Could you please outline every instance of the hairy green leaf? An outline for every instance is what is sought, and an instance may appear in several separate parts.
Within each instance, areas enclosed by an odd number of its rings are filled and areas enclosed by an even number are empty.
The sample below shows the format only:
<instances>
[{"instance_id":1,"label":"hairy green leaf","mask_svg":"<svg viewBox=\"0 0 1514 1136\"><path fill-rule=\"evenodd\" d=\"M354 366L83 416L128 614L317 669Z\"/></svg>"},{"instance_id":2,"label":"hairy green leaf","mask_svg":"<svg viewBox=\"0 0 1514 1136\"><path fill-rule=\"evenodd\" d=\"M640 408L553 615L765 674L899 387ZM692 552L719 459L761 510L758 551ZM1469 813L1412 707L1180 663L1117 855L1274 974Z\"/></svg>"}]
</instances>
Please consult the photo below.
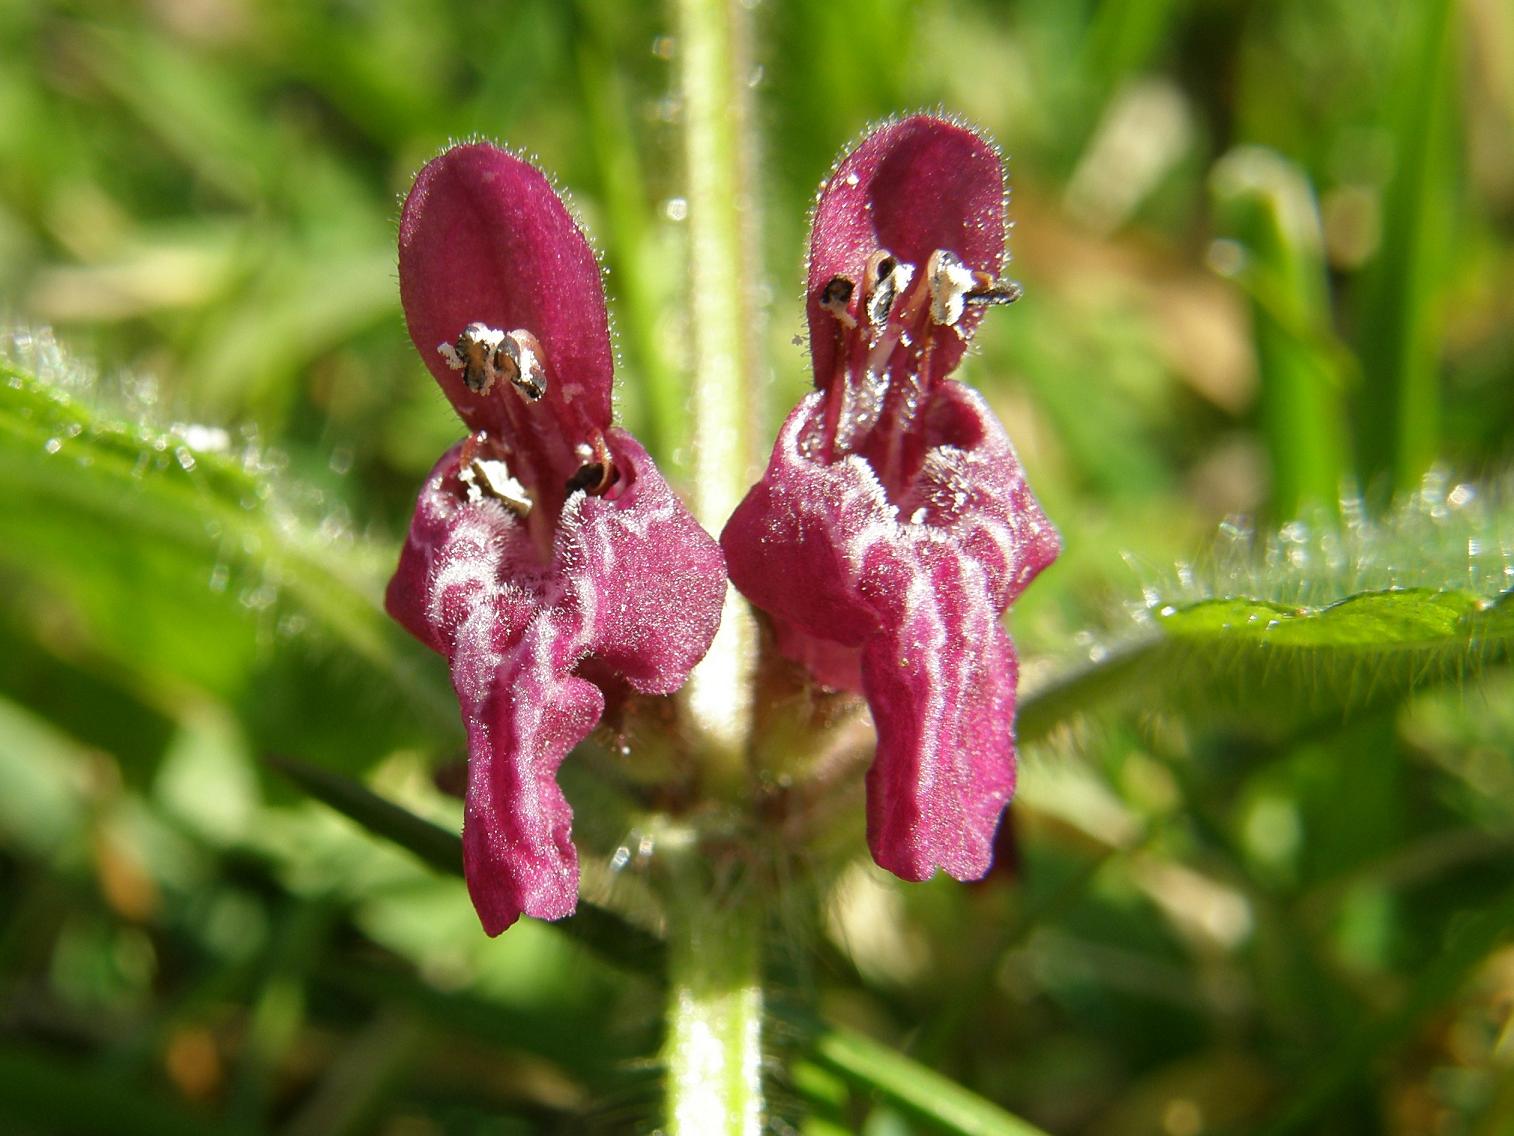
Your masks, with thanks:
<instances>
[{"instance_id":1,"label":"hairy green leaf","mask_svg":"<svg viewBox=\"0 0 1514 1136\"><path fill-rule=\"evenodd\" d=\"M1111 702L1232 716L1260 727L1330 713L1345 715L1430 683L1472 677L1488 665L1507 662L1514 647L1514 592L1490 601L1468 591L1408 588L1363 592L1317 608L1246 598L1212 599L1156 609L1150 629L1133 640L1103 652L1097 660L1029 694L1020 705L1017 730L1023 743L1039 740L1077 714Z\"/></svg>"},{"instance_id":2,"label":"hairy green leaf","mask_svg":"<svg viewBox=\"0 0 1514 1136\"><path fill-rule=\"evenodd\" d=\"M0 577L14 599L19 633L46 652L117 683L149 706L171 707L193 689L233 703L261 747L293 746L328 760L352 761L419 741L457 723L438 667L433 678L420 664L426 653L399 633L383 613L378 597L389 554L352 534L339 501L284 485L279 476L280 458L215 426L149 424L151 397L114 395L63 359L45 336L12 336L20 362L0 360L0 492L8 504L0 513Z\"/></svg>"}]
</instances>

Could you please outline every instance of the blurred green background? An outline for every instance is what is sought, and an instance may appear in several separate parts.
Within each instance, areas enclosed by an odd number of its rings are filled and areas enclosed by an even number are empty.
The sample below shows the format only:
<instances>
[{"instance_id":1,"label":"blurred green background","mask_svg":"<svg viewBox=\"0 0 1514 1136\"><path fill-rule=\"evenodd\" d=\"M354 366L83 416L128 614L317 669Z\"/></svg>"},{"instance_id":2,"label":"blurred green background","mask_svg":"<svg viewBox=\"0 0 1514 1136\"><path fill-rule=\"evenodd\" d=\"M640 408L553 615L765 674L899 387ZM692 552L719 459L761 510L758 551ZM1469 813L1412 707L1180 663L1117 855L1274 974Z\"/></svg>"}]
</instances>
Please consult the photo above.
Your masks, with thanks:
<instances>
[{"instance_id":1,"label":"blurred green background","mask_svg":"<svg viewBox=\"0 0 1514 1136\"><path fill-rule=\"evenodd\" d=\"M440 789L462 752L442 663L386 625L374 606L422 475L460 429L409 345L398 306L393 246L398 201L416 168L447 141L481 134L534 155L568 192L604 258L620 357L620 414L676 476L685 464L685 276L677 38L669 9L596 0L480 4L157 0L0 6L0 310L8 381L0 397L0 1131L407 1133L648 1130L656 1120L659 993L530 920L487 942L457 881L439 877L267 774L258 758L279 752L348 772L452 828L460 808ZM989 319L963 372L999 409L1067 549L1013 617L1028 689L1139 634L1157 603L1237 590L1288 603L1325 603L1369 583L1507 591L1514 563L1508 468L1514 424L1514 9L1504 0L1078 0L1056 3L756 2L750 8L761 278L751 292L766 344L770 429L808 383L800 288L807 208L834 155L869 123L901 110L942 107L987 129L1010 159L1013 274L1027 296ZM1360 696L1264 708L1265 728L1200 693L1159 687L1143 704L1063 724L1026 744L1012 867L981 886L901 886L859 864L796 906L773 957L776 1131L931 1130L810 1052L782 1008L813 1003L1054 1132L1102 1134L1286 1131L1487 1134L1514 1131L1514 875L1514 685L1495 650L1485 665L1407 699L1362 659L1342 683ZM614 815L582 838L591 892L635 901L637 833ZM1396 497L1411 502L1385 530L1363 528ZM798 929L812 900L825 915L819 939Z\"/></svg>"}]
</instances>

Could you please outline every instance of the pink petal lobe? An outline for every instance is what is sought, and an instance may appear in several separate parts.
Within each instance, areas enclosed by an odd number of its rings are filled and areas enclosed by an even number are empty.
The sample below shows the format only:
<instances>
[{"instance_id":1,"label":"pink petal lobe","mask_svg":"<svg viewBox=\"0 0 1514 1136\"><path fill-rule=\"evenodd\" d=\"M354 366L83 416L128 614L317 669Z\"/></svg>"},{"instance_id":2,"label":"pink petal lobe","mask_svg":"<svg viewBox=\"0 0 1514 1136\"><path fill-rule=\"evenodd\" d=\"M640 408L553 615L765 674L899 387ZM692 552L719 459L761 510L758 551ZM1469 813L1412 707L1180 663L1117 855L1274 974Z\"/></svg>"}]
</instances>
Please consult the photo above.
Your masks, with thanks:
<instances>
[{"instance_id":1,"label":"pink petal lobe","mask_svg":"<svg viewBox=\"0 0 1514 1136\"><path fill-rule=\"evenodd\" d=\"M868 839L877 864L907 880L924 880L940 868L961 881L981 878L991 866L993 835L1016 782L1013 719L1017 671L1015 657L978 567L943 542L927 540L900 545L876 545L870 553L864 588L878 597L882 630L863 650L863 684L879 737L876 756L868 775Z\"/></svg>"},{"instance_id":2,"label":"pink petal lobe","mask_svg":"<svg viewBox=\"0 0 1514 1136\"><path fill-rule=\"evenodd\" d=\"M459 443L447 451L432 470L422 488L396 571L386 589L385 603L388 613L415 637L439 653L450 656L459 628L479 604L495 601L496 593L514 598L513 626L522 629L545 582L546 571L527 531L500 503L493 501L468 502L458 474L465 443ZM503 580L511 581L514 587L501 590Z\"/></svg>"},{"instance_id":3,"label":"pink petal lobe","mask_svg":"<svg viewBox=\"0 0 1514 1136\"><path fill-rule=\"evenodd\" d=\"M782 426L767 471L734 512L720 537L732 583L756 606L790 629L787 635L792 646L799 648L793 632L811 636L848 648L859 648L876 630L875 615L857 593L855 577L856 547L873 529L889 535L894 529L893 510L867 464L854 456L830 465L811 460L803 451L824 409L822 394L814 393L803 399Z\"/></svg>"},{"instance_id":4,"label":"pink petal lobe","mask_svg":"<svg viewBox=\"0 0 1514 1136\"><path fill-rule=\"evenodd\" d=\"M1014 448L998 419L979 392L953 380L935 389L925 407L925 456L915 480L900 495L895 505L900 516L948 535L964 556L980 565L995 608L1002 613L1060 553L1060 538L1030 488Z\"/></svg>"},{"instance_id":5,"label":"pink petal lobe","mask_svg":"<svg viewBox=\"0 0 1514 1136\"><path fill-rule=\"evenodd\" d=\"M543 612L518 641L499 650L472 640L452 656L453 679L463 708L469 740L469 775L463 835L464 871L468 889L486 933L500 934L523 913L549 920L571 915L576 908L579 873L577 854L571 839L572 812L556 781L556 771L567 754L593 729L604 709L603 695L594 685L569 673L574 642L573 629Z\"/></svg>"},{"instance_id":6,"label":"pink petal lobe","mask_svg":"<svg viewBox=\"0 0 1514 1136\"><path fill-rule=\"evenodd\" d=\"M688 513L644 450L629 434L614 428L606 434L621 477L614 499L577 494L568 501L560 526L557 559L564 567L569 590L580 606L586 645L597 661L641 694L668 694L679 688L708 649L719 623L726 586L725 566L719 545Z\"/></svg>"},{"instance_id":7,"label":"pink petal lobe","mask_svg":"<svg viewBox=\"0 0 1514 1136\"><path fill-rule=\"evenodd\" d=\"M470 429L523 436L516 394L500 383L486 395L471 392L438 352L439 345L454 342L468 324L476 321L501 331L528 330L541 342L549 379L544 403L559 417L606 428L611 418L612 356L600 270L589 243L546 178L536 167L491 144L475 143L452 148L426 165L417 177L403 208L399 240L401 298L413 342L442 388Z\"/></svg>"}]
</instances>

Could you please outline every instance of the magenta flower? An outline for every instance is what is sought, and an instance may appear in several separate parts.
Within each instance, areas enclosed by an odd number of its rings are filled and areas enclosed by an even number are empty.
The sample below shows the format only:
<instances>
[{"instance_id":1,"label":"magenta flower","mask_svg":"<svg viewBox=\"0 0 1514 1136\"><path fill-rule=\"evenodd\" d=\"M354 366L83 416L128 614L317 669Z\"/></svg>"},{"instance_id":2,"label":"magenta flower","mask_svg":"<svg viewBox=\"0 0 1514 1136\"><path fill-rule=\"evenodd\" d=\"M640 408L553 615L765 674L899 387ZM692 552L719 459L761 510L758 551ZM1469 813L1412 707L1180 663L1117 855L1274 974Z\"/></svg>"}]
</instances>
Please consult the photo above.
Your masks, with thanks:
<instances>
[{"instance_id":1,"label":"magenta flower","mask_svg":"<svg viewBox=\"0 0 1514 1136\"><path fill-rule=\"evenodd\" d=\"M980 878L991 865L994 831L1016 780L1013 726L1017 663L999 617L1033 577L1057 556L1059 539L1029 489L1006 433L978 394L950 379L986 306L1011 301L1019 291L997 280L1005 247L1002 166L990 145L972 131L937 118L920 115L881 127L843 158L821 191L812 229L807 290L809 331L816 387L785 421L763 478L740 505L721 535L732 582L771 619L779 647L827 685L865 694L879 738L867 781L869 845L878 864L908 880L926 879L939 867L958 879Z\"/></svg>"},{"instance_id":2,"label":"magenta flower","mask_svg":"<svg viewBox=\"0 0 1514 1136\"><path fill-rule=\"evenodd\" d=\"M549 920L570 914L576 907L579 863L571 838L572 813L556 781L557 766L599 721L609 696L671 693L707 650L718 624L726 577L719 548L689 515L635 439L611 425L612 354L599 266L566 208L538 169L494 146L471 143L448 151L421 170L404 206L399 241L401 294L411 339L472 434L441 457L421 491L406 546L385 598L391 615L447 659L468 732L469 768L463 839L466 882L484 928L494 936L525 913Z\"/></svg>"}]
</instances>

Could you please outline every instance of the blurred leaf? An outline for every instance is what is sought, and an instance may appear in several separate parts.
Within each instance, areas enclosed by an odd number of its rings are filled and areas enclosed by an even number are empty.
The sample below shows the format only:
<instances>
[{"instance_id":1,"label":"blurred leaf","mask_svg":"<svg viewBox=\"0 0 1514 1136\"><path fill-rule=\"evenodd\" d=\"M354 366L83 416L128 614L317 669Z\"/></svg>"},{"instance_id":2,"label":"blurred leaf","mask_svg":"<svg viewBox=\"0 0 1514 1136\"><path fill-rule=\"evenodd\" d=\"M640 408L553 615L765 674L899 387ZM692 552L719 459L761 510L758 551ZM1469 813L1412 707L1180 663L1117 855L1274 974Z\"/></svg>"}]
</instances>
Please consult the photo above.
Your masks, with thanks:
<instances>
[{"instance_id":1,"label":"blurred leaf","mask_svg":"<svg viewBox=\"0 0 1514 1136\"><path fill-rule=\"evenodd\" d=\"M88 814L77 792L70 792L80 780L80 755L77 744L11 701L0 698L0 801L0 848L13 843L42 855L60 859L82 828Z\"/></svg>"},{"instance_id":2,"label":"blurred leaf","mask_svg":"<svg viewBox=\"0 0 1514 1136\"><path fill-rule=\"evenodd\" d=\"M300 502L277 479L278 458L253 446L235 443L223 429L201 426L150 427L111 412L100 384L39 355L43 374L0 360L0 490L9 504L0 516L0 570L18 604L19 621L44 649L121 683L147 704L168 707L188 689L198 688L238 704L258 744L290 747L349 764L457 727L455 713L441 683L423 676L416 664L425 654L393 628L378 602L379 581L388 556L353 536L319 496Z\"/></svg>"},{"instance_id":3,"label":"blurred leaf","mask_svg":"<svg viewBox=\"0 0 1514 1136\"><path fill-rule=\"evenodd\" d=\"M1442 948L1416 976L1399 1008L1379 1020L1362 1023L1321 1061L1313 1063L1309 1072L1288 1096L1279 1118L1261 1130L1277 1136L1308 1129L1321 1111L1388 1052L1407 1041L1417 1026L1455 995L1473 969L1496 948L1514 939L1514 892L1507 891L1485 906L1468 910L1447 930Z\"/></svg>"},{"instance_id":4,"label":"blurred leaf","mask_svg":"<svg viewBox=\"0 0 1514 1136\"><path fill-rule=\"evenodd\" d=\"M436 870L461 877L463 869L461 838L379 796L354 780L287 757L273 757L268 761L311 795L373 833L405 848ZM607 961L625 970L660 978L663 972L663 945L659 940L605 908L600 908L580 897L577 914L552 925Z\"/></svg>"},{"instance_id":5,"label":"blurred leaf","mask_svg":"<svg viewBox=\"0 0 1514 1136\"><path fill-rule=\"evenodd\" d=\"M1464 590L1405 589L1364 592L1316 609L1247 598L1215 599L1157 611L1153 632L1111 650L1099 661L1049 684L1021 701L1016 725L1022 743L1039 740L1076 715L1110 702L1177 707L1203 715L1230 714L1259 724L1284 722L1297 713L1349 712L1431 682L1474 677L1487 665L1506 662L1514 648L1514 593L1505 593L1492 603Z\"/></svg>"},{"instance_id":6,"label":"blurred leaf","mask_svg":"<svg viewBox=\"0 0 1514 1136\"><path fill-rule=\"evenodd\" d=\"M72 1132L150 1132L164 1136L206 1136L222 1133L232 1136L252 1130L227 1123L224 1118L198 1115L128 1079L113 1074L109 1069L10 1046L0 1052L0 1118L18 1126L6 1130L31 1133Z\"/></svg>"},{"instance_id":7,"label":"blurred leaf","mask_svg":"<svg viewBox=\"0 0 1514 1136\"><path fill-rule=\"evenodd\" d=\"M1084 65L1089 74L1091 87L1098 97L1108 98L1117 83L1130 74L1148 66L1152 56L1172 43L1172 27L1186 5L1182 0L1104 0L1093 14L1087 32Z\"/></svg>"},{"instance_id":8,"label":"blurred leaf","mask_svg":"<svg viewBox=\"0 0 1514 1136\"><path fill-rule=\"evenodd\" d=\"M85 70L139 119L142 127L188 169L231 201L245 204L257 200L260 188L281 171L279 126L251 96L248 73L231 68L143 27L80 22L68 26L66 42Z\"/></svg>"}]
</instances>

